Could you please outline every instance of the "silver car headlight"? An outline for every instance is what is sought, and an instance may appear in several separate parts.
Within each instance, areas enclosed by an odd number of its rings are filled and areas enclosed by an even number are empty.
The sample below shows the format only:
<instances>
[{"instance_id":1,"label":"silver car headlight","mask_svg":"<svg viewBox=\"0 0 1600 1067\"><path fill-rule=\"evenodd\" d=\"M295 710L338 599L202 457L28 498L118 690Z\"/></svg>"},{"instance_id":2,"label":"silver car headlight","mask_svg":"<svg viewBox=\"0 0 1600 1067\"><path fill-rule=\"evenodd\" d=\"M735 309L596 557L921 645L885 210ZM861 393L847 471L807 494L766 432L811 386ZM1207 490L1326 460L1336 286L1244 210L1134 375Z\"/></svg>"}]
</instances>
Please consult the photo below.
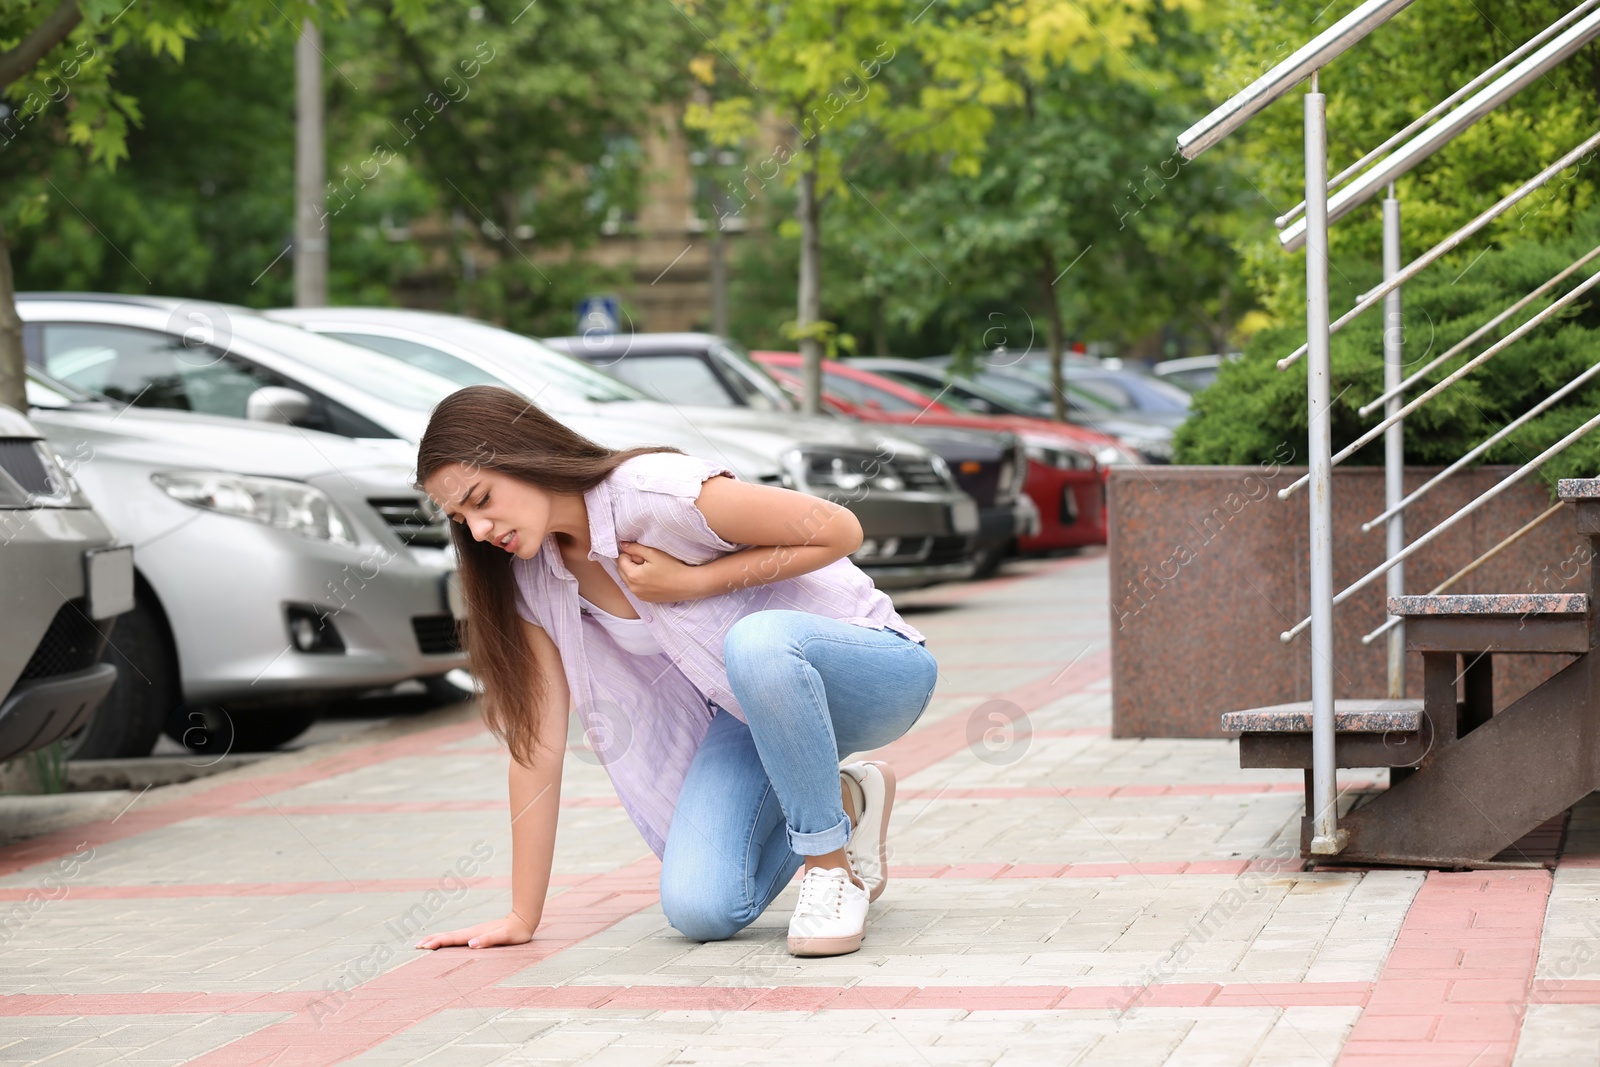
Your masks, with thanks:
<instances>
[{"instance_id":1,"label":"silver car headlight","mask_svg":"<svg viewBox=\"0 0 1600 1067\"><path fill-rule=\"evenodd\" d=\"M152 481L172 497L189 505L259 523L309 539L347 545L356 544L350 524L327 495L315 486L291 480L208 471L174 471L152 474Z\"/></svg>"},{"instance_id":2,"label":"silver car headlight","mask_svg":"<svg viewBox=\"0 0 1600 1067\"><path fill-rule=\"evenodd\" d=\"M781 458L797 489L815 494L836 491L852 492L864 487L897 493L907 487L905 481L890 462L870 453L853 453L829 450L791 449Z\"/></svg>"},{"instance_id":3,"label":"silver car headlight","mask_svg":"<svg viewBox=\"0 0 1600 1067\"><path fill-rule=\"evenodd\" d=\"M1025 441L1025 452L1029 459L1047 466L1065 470L1093 470L1097 463L1097 456L1054 440L1029 439Z\"/></svg>"}]
</instances>

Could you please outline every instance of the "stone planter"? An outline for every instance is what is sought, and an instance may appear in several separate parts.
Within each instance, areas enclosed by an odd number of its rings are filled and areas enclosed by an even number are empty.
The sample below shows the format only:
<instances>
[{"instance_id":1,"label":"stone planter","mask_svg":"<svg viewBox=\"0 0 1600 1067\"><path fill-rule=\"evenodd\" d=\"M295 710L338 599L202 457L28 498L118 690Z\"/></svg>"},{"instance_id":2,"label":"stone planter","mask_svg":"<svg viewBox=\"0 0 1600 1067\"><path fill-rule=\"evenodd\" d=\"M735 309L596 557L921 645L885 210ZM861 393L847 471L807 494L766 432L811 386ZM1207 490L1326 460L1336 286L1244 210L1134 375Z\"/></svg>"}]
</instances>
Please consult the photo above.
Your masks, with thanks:
<instances>
[{"instance_id":1,"label":"stone planter","mask_svg":"<svg viewBox=\"0 0 1600 1067\"><path fill-rule=\"evenodd\" d=\"M1285 646L1277 636L1307 615L1307 492L1282 502L1274 494L1305 472L1269 461L1257 467L1147 467L1114 469L1108 490L1114 737L1223 737L1218 720L1222 712L1310 698L1310 647L1307 633ZM1564 510L1447 591L1451 593L1587 592L1587 541L1577 535L1572 513ZM1474 513L1406 562L1406 591L1426 592L1554 503L1544 481L1535 474ZM1382 468L1336 468L1334 479L1334 589L1339 591L1384 560L1382 528L1363 534L1359 525L1384 510ZM1337 698L1386 696L1386 646L1383 638L1364 646L1359 638L1385 621L1382 578L1335 610L1335 689ZM1510 467L1486 467L1456 475L1406 511L1409 542L1511 472ZM1568 655L1495 656L1495 707L1503 707L1570 661ZM1421 697L1421 656L1407 656L1407 695ZM1407 492L1437 472L1434 468L1407 469Z\"/></svg>"}]
</instances>

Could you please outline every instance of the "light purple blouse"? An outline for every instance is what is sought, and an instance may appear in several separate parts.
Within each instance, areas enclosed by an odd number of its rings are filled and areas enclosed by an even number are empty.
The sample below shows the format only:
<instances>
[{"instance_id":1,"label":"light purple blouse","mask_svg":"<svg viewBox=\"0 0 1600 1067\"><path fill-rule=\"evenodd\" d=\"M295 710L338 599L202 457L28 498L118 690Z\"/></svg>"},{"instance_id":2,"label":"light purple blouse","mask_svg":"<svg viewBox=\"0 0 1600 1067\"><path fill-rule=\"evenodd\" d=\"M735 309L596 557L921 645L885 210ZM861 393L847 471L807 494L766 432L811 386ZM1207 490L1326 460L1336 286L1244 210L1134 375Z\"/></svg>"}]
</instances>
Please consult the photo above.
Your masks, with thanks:
<instances>
[{"instance_id":1,"label":"light purple blouse","mask_svg":"<svg viewBox=\"0 0 1600 1067\"><path fill-rule=\"evenodd\" d=\"M519 616L546 629L560 653L574 708L627 813L657 856L661 856L683 778L710 722L709 700L742 720L744 715L729 687L723 659L723 638L738 619L766 608L803 611L871 628L887 627L921 643L925 638L901 619L887 596L847 559L800 576L697 600L652 604L633 597L617 570L618 541L638 542L696 566L749 546L727 543L711 530L695 501L706 478L733 473L714 463L675 453L653 453L629 459L585 495L590 531L590 559L603 565L665 651L659 655L626 653L598 622L581 614L576 579L566 567L553 535L546 538L536 557L513 560Z\"/></svg>"}]
</instances>

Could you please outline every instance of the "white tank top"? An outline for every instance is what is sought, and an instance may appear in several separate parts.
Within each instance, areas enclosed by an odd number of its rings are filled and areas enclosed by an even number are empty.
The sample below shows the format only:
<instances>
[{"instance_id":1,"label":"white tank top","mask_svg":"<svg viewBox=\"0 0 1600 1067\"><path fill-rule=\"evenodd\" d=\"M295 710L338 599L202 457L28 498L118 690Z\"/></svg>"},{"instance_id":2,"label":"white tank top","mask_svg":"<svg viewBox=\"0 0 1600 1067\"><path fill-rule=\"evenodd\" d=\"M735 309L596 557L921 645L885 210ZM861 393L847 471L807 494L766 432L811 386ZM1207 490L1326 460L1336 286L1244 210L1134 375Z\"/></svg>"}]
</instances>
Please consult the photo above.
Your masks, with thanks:
<instances>
[{"instance_id":1,"label":"white tank top","mask_svg":"<svg viewBox=\"0 0 1600 1067\"><path fill-rule=\"evenodd\" d=\"M610 614L579 595L581 608L615 639L619 646L629 653L637 655L650 655L662 653L664 649L652 634L642 619L629 619Z\"/></svg>"}]
</instances>

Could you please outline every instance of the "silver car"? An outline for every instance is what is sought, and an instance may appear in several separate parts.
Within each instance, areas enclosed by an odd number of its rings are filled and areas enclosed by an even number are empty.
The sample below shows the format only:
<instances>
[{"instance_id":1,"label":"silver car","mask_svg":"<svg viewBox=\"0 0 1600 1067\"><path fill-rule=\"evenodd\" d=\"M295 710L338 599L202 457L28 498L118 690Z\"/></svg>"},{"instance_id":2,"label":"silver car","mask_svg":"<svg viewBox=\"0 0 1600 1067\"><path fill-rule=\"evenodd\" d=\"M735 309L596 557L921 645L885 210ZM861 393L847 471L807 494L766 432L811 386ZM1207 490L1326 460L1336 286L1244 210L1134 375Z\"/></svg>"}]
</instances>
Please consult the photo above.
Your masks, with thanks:
<instances>
[{"instance_id":1,"label":"silver car","mask_svg":"<svg viewBox=\"0 0 1600 1067\"><path fill-rule=\"evenodd\" d=\"M137 407L179 409L229 418L285 423L347 437L414 467L416 448L434 406L461 384L377 352L274 321L246 308L166 299L85 294L22 294L18 297L29 363L68 383ZM743 478L764 481L778 476L777 462L730 442L711 440L692 430L657 430L638 420L601 417L602 405L591 402L585 410L561 412L562 420L582 434L615 449L660 443L703 453L709 448Z\"/></svg>"},{"instance_id":2,"label":"silver car","mask_svg":"<svg viewBox=\"0 0 1600 1067\"><path fill-rule=\"evenodd\" d=\"M452 378L459 385L495 380L525 393L567 422L579 412L629 424L642 439L677 444L666 435L688 440L685 451L723 460L735 445L765 461L758 480L787 486L846 504L862 522L866 541L853 559L883 588L908 588L972 576L977 565L978 510L937 454L907 439L839 420L793 414L783 402L762 410L689 406L654 401L633 387L527 337L471 319L423 311L375 308L280 309L267 314L320 334L359 344L421 369Z\"/></svg>"},{"instance_id":3,"label":"silver car","mask_svg":"<svg viewBox=\"0 0 1600 1067\"><path fill-rule=\"evenodd\" d=\"M0 603L5 616L0 658L0 761L12 759L73 735L83 735L118 678L117 666L101 661L107 623L132 607L133 574L132 549L119 542L36 428L14 409L0 405Z\"/></svg>"},{"instance_id":4,"label":"silver car","mask_svg":"<svg viewBox=\"0 0 1600 1067\"><path fill-rule=\"evenodd\" d=\"M315 715L309 699L354 693L414 678L436 678L464 665L446 583L453 570L443 518L412 485L410 448L377 441L366 444L299 427L111 403L31 370L27 390L33 418L120 539L136 547L135 604L111 638L126 665L112 698L126 724L116 735L86 737L73 753L78 758L147 755L163 728L198 751L273 748L303 731ZM115 354L82 335L76 349L54 342L55 363L110 389Z\"/></svg>"}]
</instances>

